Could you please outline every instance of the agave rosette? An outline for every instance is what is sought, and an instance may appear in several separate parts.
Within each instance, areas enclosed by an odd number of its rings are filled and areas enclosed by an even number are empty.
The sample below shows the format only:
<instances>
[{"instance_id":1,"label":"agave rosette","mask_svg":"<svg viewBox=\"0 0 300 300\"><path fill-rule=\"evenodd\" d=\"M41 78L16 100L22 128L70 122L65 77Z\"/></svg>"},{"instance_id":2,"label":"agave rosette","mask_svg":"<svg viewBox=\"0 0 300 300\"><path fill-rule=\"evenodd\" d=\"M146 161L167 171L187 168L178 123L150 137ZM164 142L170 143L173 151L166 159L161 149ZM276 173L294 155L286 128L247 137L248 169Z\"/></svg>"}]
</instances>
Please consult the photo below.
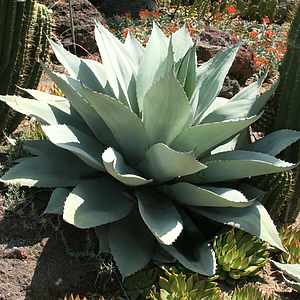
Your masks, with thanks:
<instances>
[{"instance_id":1,"label":"agave rosette","mask_svg":"<svg viewBox=\"0 0 300 300\"><path fill-rule=\"evenodd\" d=\"M0 99L19 112L36 117L42 124L42 129L49 140L27 141L23 145L33 156L21 159L2 178L3 183L27 186L55 188L45 212L62 214L65 221L79 228L95 228L99 241L100 250L112 254L123 276L127 276L141 269L153 259L164 258L166 253L190 270L206 275L215 274L215 255L203 233L205 229L198 226L190 216L203 216L216 222L237 227L258 237L283 250L277 230L267 212L259 202L260 192L248 186L232 188L234 182L240 179L288 170L296 166L275 157L284 148L299 139L300 135L296 131L284 130L273 133L254 144L245 143L245 133L250 125L258 119L270 93L259 96L260 80L244 89L230 100L218 97L225 77L240 46L236 45L218 54L214 58L198 67L196 57L196 48L185 27L167 38L155 23L147 46L143 48L130 33L123 44L100 24L96 22L95 35L103 63L82 59L68 52L59 43L50 42L58 59L65 67L69 75L55 73L46 69L47 73L62 91L65 97L60 97L33 90L26 90L35 99L28 99L15 96L4 96Z\"/></svg>"}]
</instances>

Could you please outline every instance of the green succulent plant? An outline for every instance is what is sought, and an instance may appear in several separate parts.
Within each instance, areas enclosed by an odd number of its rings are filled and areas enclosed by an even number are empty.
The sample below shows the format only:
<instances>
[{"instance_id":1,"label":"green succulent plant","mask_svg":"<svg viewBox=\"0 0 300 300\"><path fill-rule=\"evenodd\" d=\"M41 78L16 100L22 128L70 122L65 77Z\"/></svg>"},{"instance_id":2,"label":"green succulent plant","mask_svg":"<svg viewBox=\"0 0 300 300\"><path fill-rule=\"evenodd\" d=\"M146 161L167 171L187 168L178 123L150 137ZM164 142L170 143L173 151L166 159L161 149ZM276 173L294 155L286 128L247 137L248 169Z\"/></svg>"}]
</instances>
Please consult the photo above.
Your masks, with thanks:
<instances>
[{"instance_id":1,"label":"green succulent plant","mask_svg":"<svg viewBox=\"0 0 300 300\"><path fill-rule=\"evenodd\" d=\"M291 226L286 226L282 228L281 227L280 233L281 239L283 244L287 250L288 251L283 253L282 252L280 261L283 263L292 264L300 264L300 230L299 228L295 228Z\"/></svg>"},{"instance_id":2,"label":"green succulent plant","mask_svg":"<svg viewBox=\"0 0 300 300\"><path fill-rule=\"evenodd\" d=\"M183 273L179 273L173 270L168 271L166 270L165 276L160 277L159 285L160 289L157 295L152 295L151 299L154 300L204 300L221 300L223 299L221 290L217 287L217 283L207 280L201 279L199 275L195 274L189 276Z\"/></svg>"},{"instance_id":3,"label":"green succulent plant","mask_svg":"<svg viewBox=\"0 0 300 300\"><path fill-rule=\"evenodd\" d=\"M233 229L216 237L214 241L213 246L216 256L218 268L218 272L221 277L237 280L247 276L255 275L264 265L267 261L269 256L268 248L266 243L262 242L255 237L247 233L240 230Z\"/></svg>"},{"instance_id":4,"label":"green succulent plant","mask_svg":"<svg viewBox=\"0 0 300 300\"><path fill-rule=\"evenodd\" d=\"M99 251L111 253L122 275L126 277L140 270L153 260L161 262L176 260L186 268L211 277L216 271L215 255L208 241L218 232L209 226L209 221L233 226L252 234L280 249L284 250L275 226L265 208L258 201L262 195L260 191L240 182L241 179L289 170L296 165L276 158L277 154L300 138L300 133L290 130L281 130L271 134L253 144L243 141L248 127L259 118L262 109L268 98L265 94L258 96L262 80L252 84L229 100L218 98L225 77L231 66L239 47L235 45L198 67L194 44L185 26L168 38L154 23L151 36L145 48L129 33L124 44L116 38L101 24L96 23L95 34L102 62L78 58L65 50L61 45L51 41L54 52L69 74L58 74L44 68L66 97L55 96L33 90L26 91L36 99L28 99L15 96L4 96L0 99L17 111L34 117L42 123L42 129L49 140L24 142L24 148L34 156L20 159L0 180L5 183L39 187L55 188L45 212L61 214L65 221L79 228L95 228L99 241ZM201 219L207 225L200 226L195 222Z\"/></svg>"},{"instance_id":5,"label":"green succulent plant","mask_svg":"<svg viewBox=\"0 0 300 300\"><path fill-rule=\"evenodd\" d=\"M264 294L259 289L256 285L252 284L247 284L249 285L246 285L241 288L236 288L231 295L230 300L278 300L278 298L274 296L268 296Z\"/></svg>"}]
</instances>

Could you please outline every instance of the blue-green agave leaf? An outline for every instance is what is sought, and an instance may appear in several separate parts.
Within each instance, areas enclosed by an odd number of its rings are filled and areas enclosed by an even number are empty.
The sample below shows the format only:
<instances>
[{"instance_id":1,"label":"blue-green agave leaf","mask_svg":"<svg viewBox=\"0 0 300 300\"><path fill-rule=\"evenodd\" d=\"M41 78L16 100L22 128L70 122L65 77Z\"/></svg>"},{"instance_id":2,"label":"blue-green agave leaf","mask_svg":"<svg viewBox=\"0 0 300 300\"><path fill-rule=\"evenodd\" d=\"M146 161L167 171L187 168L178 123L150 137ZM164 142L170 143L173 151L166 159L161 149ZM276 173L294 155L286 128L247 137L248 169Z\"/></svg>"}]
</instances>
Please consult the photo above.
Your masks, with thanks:
<instances>
[{"instance_id":1,"label":"blue-green agave leaf","mask_svg":"<svg viewBox=\"0 0 300 300\"><path fill-rule=\"evenodd\" d=\"M276 173L292 169L298 165L289 163L276 158L273 156L263 153L247 151L238 150L236 151L231 151L219 153L211 156L202 162L207 165L207 168L196 174L191 176L187 181L200 183L217 182L233 180L268 174Z\"/></svg>"},{"instance_id":2,"label":"blue-green agave leaf","mask_svg":"<svg viewBox=\"0 0 300 300\"><path fill-rule=\"evenodd\" d=\"M142 269L150 262L154 253L156 244L154 236L152 234L139 216L134 212L127 217L117 222L115 222L109 225L109 245L115 261L123 277L126 277L133 274Z\"/></svg>"},{"instance_id":3,"label":"blue-green agave leaf","mask_svg":"<svg viewBox=\"0 0 300 300\"><path fill-rule=\"evenodd\" d=\"M112 133L114 138L117 142L119 147L113 147L117 149L120 148L122 153L128 161L135 162L142 159L148 146L146 131L142 122L137 115L128 109L128 107L108 96L104 94L96 93L86 88L81 87L80 92L91 107L92 106L99 116L105 123Z\"/></svg>"},{"instance_id":4,"label":"blue-green agave leaf","mask_svg":"<svg viewBox=\"0 0 300 300\"><path fill-rule=\"evenodd\" d=\"M103 145L92 136L90 136L73 127L65 125L52 125L48 126L44 125L42 129L45 134L52 143L62 148L71 152L80 158L84 162L91 167L97 170L103 171L104 169L101 158L101 154L103 153L104 149Z\"/></svg>"},{"instance_id":5,"label":"blue-green agave leaf","mask_svg":"<svg viewBox=\"0 0 300 300\"><path fill-rule=\"evenodd\" d=\"M82 87L82 83L63 74L54 73L47 69L45 69L48 75L57 85L59 87L75 109L77 111L99 141L106 145L110 145L116 147L117 145L113 137L111 132L105 123L99 115L84 98L79 92Z\"/></svg>"},{"instance_id":6,"label":"blue-green agave leaf","mask_svg":"<svg viewBox=\"0 0 300 300\"><path fill-rule=\"evenodd\" d=\"M140 213L144 221L150 230L154 235L162 244L169 245L173 244L183 230L183 223L180 215L171 200L170 200L164 195L146 190L142 191L136 191L136 195L138 199L138 204Z\"/></svg>"},{"instance_id":7,"label":"blue-green agave leaf","mask_svg":"<svg viewBox=\"0 0 300 300\"><path fill-rule=\"evenodd\" d=\"M130 31L129 31L126 37L124 45L131 57L137 67L139 66L143 57L145 50L141 44L139 42L132 34Z\"/></svg>"},{"instance_id":8,"label":"blue-green agave leaf","mask_svg":"<svg viewBox=\"0 0 300 300\"><path fill-rule=\"evenodd\" d=\"M124 160L120 153L112 148L108 148L103 152L102 157L103 163L106 170L109 174L119 181L126 185L131 186L139 186L147 184L152 182L152 179L146 179L141 176L137 171L127 165Z\"/></svg>"},{"instance_id":9,"label":"blue-green agave leaf","mask_svg":"<svg viewBox=\"0 0 300 300\"><path fill-rule=\"evenodd\" d=\"M191 98L195 119L195 124L197 124L207 109L215 99L221 90L223 85L224 80L230 69L235 58L236 54L239 49L240 45L238 44L219 53L207 62L206 63L203 68L200 67L197 78L196 88Z\"/></svg>"},{"instance_id":10,"label":"blue-green agave leaf","mask_svg":"<svg viewBox=\"0 0 300 300\"><path fill-rule=\"evenodd\" d=\"M39 156L35 157L23 158L19 163L14 166L1 178L1 182L8 184L17 184L23 186L34 187L67 187L74 186L79 182L81 177L87 176L91 176L95 174L95 169L92 169L70 152L62 149L53 145L47 141L36 141L36 143L27 144L27 149L29 148Z\"/></svg>"},{"instance_id":11,"label":"blue-green agave leaf","mask_svg":"<svg viewBox=\"0 0 300 300\"><path fill-rule=\"evenodd\" d=\"M272 260L272 263L278 268L286 275L293 280L295 280L298 285L300 285L300 264L283 264Z\"/></svg>"},{"instance_id":12,"label":"blue-green agave leaf","mask_svg":"<svg viewBox=\"0 0 300 300\"><path fill-rule=\"evenodd\" d=\"M193 224L192 220L185 214L183 214L184 228L183 232L178 238L174 244L169 246L165 245L162 245L163 249L166 251L181 263L185 267L193 271L207 276L211 276L215 274L216 268L216 264L215 255L213 251L204 237L197 227Z\"/></svg>"},{"instance_id":13,"label":"blue-green agave leaf","mask_svg":"<svg viewBox=\"0 0 300 300\"><path fill-rule=\"evenodd\" d=\"M249 206L253 204L254 200L250 201L246 198L244 194L236 189L220 187L204 186L197 186L187 183L182 182L179 183L168 185L163 186L162 189L164 192L177 202L182 205L200 206L209 207L245 207Z\"/></svg>"},{"instance_id":14,"label":"blue-green agave leaf","mask_svg":"<svg viewBox=\"0 0 300 300\"><path fill-rule=\"evenodd\" d=\"M206 166L195 159L194 154L187 152L178 152L170 148L166 145L162 143L158 143L150 147L147 151L144 159L139 163L138 168L145 174L149 177L161 182L170 180L174 178L183 176L195 173L206 168Z\"/></svg>"},{"instance_id":15,"label":"blue-green agave leaf","mask_svg":"<svg viewBox=\"0 0 300 300\"><path fill-rule=\"evenodd\" d=\"M98 241L98 250L99 254L104 253L110 253L109 240L108 235L109 229L109 225L103 225L95 228L95 233L97 237Z\"/></svg>"},{"instance_id":16,"label":"blue-green agave leaf","mask_svg":"<svg viewBox=\"0 0 300 300\"><path fill-rule=\"evenodd\" d=\"M59 61L66 69L71 77L78 80L82 81L85 85L94 90L101 92L103 92L105 87L107 83L107 80L104 68L102 64L96 61L81 59L75 55L64 49L64 47L60 44L55 43L51 38L49 41L52 48L56 56Z\"/></svg>"},{"instance_id":17,"label":"blue-green agave leaf","mask_svg":"<svg viewBox=\"0 0 300 300\"><path fill-rule=\"evenodd\" d=\"M188 100L183 88L175 77L174 73L172 72L167 76L161 79L149 89L144 98L143 103L143 122L151 144L162 142L169 145L174 139L188 124L192 116L191 108Z\"/></svg>"},{"instance_id":18,"label":"blue-green agave leaf","mask_svg":"<svg viewBox=\"0 0 300 300\"><path fill-rule=\"evenodd\" d=\"M63 219L67 222L79 228L91 228L117 221L127 216L132 209L133 205L123 186L108 177L99 177L101 178L87 180L83 180L71 191L66 200L65 203L63 215Z\"/></svg>"},{"instance_id":19,"label":"blue-green agave leaf","mask_svg":"<svg viewBox=\"0 0 300 300\"><path fill-rule=\"evenodd\" d=\"M54 214L63 215L64 206L66 199L70 192L70 190L66 188L56 188L52 193L50 199L46 208L44 212L44 214Z\"/></svg>"},{"instance_id":20,"label":"blue-green agave leaf","mask_svg":"<svg viewBox=\"0 0 300 300\"><path fill-rule=\"evenodd\" d=\"M176 138L171 144L171 147L179 151L193 151L196 157L201 157L209 151L232 138L241 131L246 128L254 122L260 117L258 116L254 116L249 118L244 118L224 121L222 122L210 123L206 123L194 126L187 128L180 134Z\"/></svg>"},{"instance_id":21,"label":"blue-green agave leaf","mask_svg":"<svg viewBox=\"0 0 300 300\"><path fill-rule=\"evenodd\" d=\"M174 53L174 62L177 63L185 57L187 53L194 45L194 43L192 39L186 26L187 25L184 25L171 36Z\"/></svg>"},{"instance_id":22,"label":"blue-green agave leaf","mask_svg":"<svg viewBox=\"0 0 300 300\"><path fill-rule=\"evenodd\" d=\"M190 207L191 210L204 216L217 222L232 226L247 232L269 243L273 246L283 251L285 251L284 247L281 242L278 232L271 218L266 210L263 205L257 202L252 205L247 207L239 208L228 208L224 207L220 208L210 208Z\"/></svg>"},{"instance_id":23,"label":"blue-green agave leaf","mask_svg":"<svg viewBox=\"0 0 300 300\"><path fill-rule=\"evenodd\" d=\"M169 38L167 38L158 26L153 22L153 27L149 41L146 46L143 58L140 65L144 67L139 68L137 76L137 94L140 111L142 111L143 107L143 100L145 95L153 84L166 74L168 73L168 64L173 65L173 52L171 57L170 53L171 43Z\"/></svg>"},{"instance_id":24,"label":"blue-green agave leaf","mask_svg":"<svg viewBox=\"0 0 300 300\"><path fill-rule=\"evenodd\" d=\"M243 147L243 150L245 150L266 153L275 156L292 144L296 142L300 139L300 132L292 130L287 129L283 129L271 133L260 139L254 143L248 145Z\"/></svg>"}]
</instances>

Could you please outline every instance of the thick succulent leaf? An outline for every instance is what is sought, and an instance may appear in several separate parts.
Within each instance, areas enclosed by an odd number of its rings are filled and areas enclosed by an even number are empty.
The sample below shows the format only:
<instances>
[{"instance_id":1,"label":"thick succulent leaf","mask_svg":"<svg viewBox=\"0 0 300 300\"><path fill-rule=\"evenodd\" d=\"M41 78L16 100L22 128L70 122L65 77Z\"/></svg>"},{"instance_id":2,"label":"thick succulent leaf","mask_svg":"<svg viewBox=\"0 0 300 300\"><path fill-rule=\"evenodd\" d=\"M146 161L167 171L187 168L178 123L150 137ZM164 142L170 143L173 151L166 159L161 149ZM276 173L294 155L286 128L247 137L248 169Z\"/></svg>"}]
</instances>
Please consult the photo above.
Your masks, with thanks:
<instances>
[{"instance_id":1,"label":"thick succulent leaf","mask_svg":"<svg viewBox=\"0 0 300 300\"><path fill-rule=\"evenodd\" d=\"M45 102L38 101L34 99L30 99L17 96L0 96L0 100L4 102L13 109L19 113L34 117L44 124L57 124L66 123L66 124L70 123L74 123L71 116L65 112L52 106Z\"/></svg>"},{"instance_id":2,"label":"thick succulent leaf","mask_svg":"<svg viewBox=\"0 0 300 300\"><path fill-rule=\"evenodd\" d=\"M95 233L97 237L98 241L98 246L99 254L104 253L110 253L109 240L108 236L109 230L109 225L103 225L95 228Z\"/></svg>"},{"instance_id":3,"label":"thick succulent leaf","mask_svg":"<svg viewBox=\"0 0 300 300\"><path fill-rule=\"evenodd\" d=\"M188 51L193 47L194 43L192 39L186 26L184 25L172 35L171 39L172 39L173 48L174 52L174 59L175 63L179 62L180 60L184 58Z\"/></svg>"},{"instance_id":4,"label":"thick succulent leaf","mask_svg":"<svg viewBox=\"0 0 300 300\"><path fill-rule=\"evenodd\" d=\"M207 165L207 168L196 174L191 176L188 180L192 182L202 183L213 182L219 182L239 179L268 174L276 173L292 169L297 165L286 162L267 154L256 152L238 150L236 151L223 152L211 156L206 160L202 161Z\"/></svg>"},{"instance_id":5,"label":"thick succulent leaf","mask_svg":"<svg viewBox=\"0 0 300 300\"><path fill-rule=\"evenodd\" d=\"M193 47L189 49L185 56L175 64L175 73L177 78L183 87L188 98L189 99L192 95L193 92L195 88L196 80L196 71L197 63L196 50L196 46L193 46Z\"/></svg>"},{"instance_id":6,"label":"thick succulent leaf","mask_svg":"<svg viewBox=\"0 0 300 300\"><path fill-rule=\"evenodd\" d=\"M260 117L256 116L252 116L254 117L231 120L221 122L200 124L186 129L179 135L176 138L171 144L171 147L179 151L193 151L197 158L207 153L214 148L227 141L233 137L241 131L246 128L254 122Z\"/></svg>"},{"instance_id":7,"label":"thick succulent leaf","mask_svg":"<svg viewBox=\"0 0 300 300\"><path fill-rule=\"evenodd\" d=\"M138 204L140 213L144 221L150 230L154 235L162 244L169 245L173 244L183 230L183 223L180 215L176 209L173 203L165 196L158 193L155 193L145 189L146 190L137 191L135 193L138 199Z\"/></svg>"},{"instance_id":8,"label":"thick succulent leaf","mask_svg":"<svg viewBox=\"0 0 300 300\"><path fill-rule=\"evenodd\" d=\"M8 184L18 184L22 186L49 187L64 187L75 186L80 180L80 178L88 176L94 176L95 170L89 167L74 155L67 151L55 146L47 141L34 141L37 143L27 143L27 148L39 155L38 157L31 157L22 159L18 164L14 166L1 178L1 182Z\"/></svg>"},{"instance_id":9,"label":"thick succulent leaf","mask_svg":"<svg viewBox=\"0 0 300 300\"><path fill-rule=\"evenodd\" d=\"M173 72L172 72L167 76L161 79L155 84L151 88L144 97L143 106L143 122L151 144L162 142L169 145L173 140L187 125L192 116L191 109L189 102L183 88L177 80Z\"/></svg>"},{"instance_id":10,"label":"thick succulent leaf","mask_svg":"<svg viewBox=\"0 0 300 300\"><path fill-rule=\"evenodd\" d=\"M170 148L166 144L159 143L150 147L146 152L144 160L139 163L138 168L145 174L149 177L155 179L159 181L167 181L177 177L185 176L186 175L195 173L206 168L206 166L195 159L192 153L177 152Z\"/></svg>"},{"instance_id":11,"label":"thick succulent leaf","mask_svg":"<svg viewBox=\"0 0 300 300\"><path fill-rule=\"evenodd\" d=\"M106 145L111 145L115 147L117 145L113 137L111 132L105 123L99 115L83 97L79 92L82 87L81 82L73 79L63 74L54 73L47 69L45 69L48 75L57 85L59 87L75 109L80 115L97 138L101 142Z\"/></svg>"},{"instance_id":12,"label":"thick succulent leaf","mask_svg":"<svg viewBox=\"0 0 300 300\"><path fill-rule=\"evenodd\" d=\"M137 171L127 165L124 160L121 154L112 148L107 148L102 155L102 157L104 166L107 172L116 179L126 185L131 186L139 186L147 184L152 182L152 179L146 179L141 176Z\"/></svg>"},{"instance_id":13,"label":"thick succulent leaf","mask_svg":"<svg viewBox=\"0 0 300 300\"><path fill-rule=\"evenodd\" d=\"M184 220L184 229L182 233L176 241L175 244L170 246L162 245L163 249L173 256L175 258L185 267L190 270L207 276L211 276L215 274L216 268L216 264L215 255L213 251L209 246L207 242L202 234L187 215L183 214Z\"/></svg>"},{"instance_id":14,"label":"thick succulent leaf","mask_svg":"<svg viewBox=\"0 0 300 300\"><path fill-rule=\"evenodd\" d=\"M223 97L216 97L215 99L203 114L199 121L199 123L202 123L205 118L214 111L219 108L225 106L223 105L227 103L231 100ZM232 118L235 119L237 118ZM208 123L207 121L206 123Z\"/></svg>"},{"instance_id":15,"label":"thick succulent leaf","mask_svg":"<svg viewBox=\"0 0 300 300\"><path fill-rule=\"evenodd\" d=\"M104 91L104 87L106 86L107 80L106 76L105 71L101 63L94 61L81 59L75 55L64 49L64 47L60 44L55 43L53 40L49 40L52 48L57 58L61 64L65 67L68 72L70 76L83 82L87 86L92 89L98 91Z\"/></svg>"},{"instance_id":16,"label":"thick succulent leaf","mask_svg":"<svg viewBox=\"0 0 300 300\"><path fill-rule=\"evenodd\" d=\"M243 193L235 189L221 187L203 186L199 187L191 184L182 182L170 185L166 185L162 187L163 191L174 200L182 205L198 206L211 207L245 207L249 206L253 204L254 200L250 201L247 199Z\"/></svg>"},{"instance_id":17,"label":"thick succulent leaf","mask_svg":"<svg viewBox=\"0 0 300 300\"><path fill-rule=\"evenodd\" d=\"M127 216L131 211L133 206L131 201L127 195L123 186L108 177L100 177L100 178L81 181L70 193L66 200L64 208L63 219L67 222L79 228L91 228L117 221Z\"/></svg>"},{"instance_id":18,"label":"thick succulent leaf","mask_svg":"<svg viewBox=\"0 0 300 300\"><path fill-rule=\"evenodd\" d=\"M138 67L132 59L131 55L123 44L111 33L104 26L98 22L96 22L95 32L95 36L97 44L108 79L118 99L121 94L121 89L128 102L128 106L131 107L130 99L128 98L127 91L132 75L136 73Z\"/></svg>"},{"instance_id":19,"label":"thick succulent leaf","mask_svg":"<svg viewBox=\"0 0 300 300\"><path fill-rule=\"evenodd\" d=\"M124 45L128 52L131 56L132 59L136 65L137 66L139 66L141 62L142 58L144 54L145 49L143 47L139 42L132 34L130 31L129 31L126 37L126 39Z\"/></svg>"},{"instance_id":20,"label":"thick succulent leaf","mask_svg":"<svg viewBox=\"0 0 300 300\"><path fill-rule=\"evenodd\" d=\"M66 199L70 192L70 190L65 188L56 188L52 193L50 199L46 208L44 212L44 214L54 214L63 215L64 205Z\"/></svg>"},{"instance_id":21,"label":"thick succulent leaf","mask_svg":"<svg viewBox=\"0 0 300 300\"><path fill-rule=\"evenodd\" d=\"M51 125L49 126L42 126L42 129L45 134L52 143L62 148L71 152L80 158L84 162L91 167L97 170L103 171L104 170L101 158L104 148L102 144L95 138L84 133L77 129L70 126L64 125Z\"/></svg>"},{"instance_id":22,"label":"thick succulent leaf","mask_svg":"<svg viewBox=\"0 0 300 300\"><path fill-rule=\"evenodd\" d=\"M272 263L278 268L286 275L290 278L294 280L300 284L300 264L283 264L272 260Z\"/></svg>"},{"instance_id":23,"label":"thick succulent leaf","mask_svg":"<svg viewBox=\"0 0 300 300\"><path fill-rule=\"evenodd\" d=\"M299 292L300 292L300 279L297 280L299 281L292 281L288 279L284 276L283 277L283 278L285 282L287 285L288 286Z\"/></svg>"},{"instance_id":24,"label":"thick succulent leaf","mask_svg":"<svg viewBox=\"0 0 300 300\"><path fill-rule=\"evenodd\" d=\"M126 277L137 272L146 266L150 262L155 250L155 239L141 219L136 213L132 213L127 217L117 222L110 224L109 229L109 243L113 257L123 277Z\"/></svg>"},{"instance_id":25,"label":"thick succulent leaf","mask_svg":"<svg viewBox=\"0 0 300 300\"><path fill-rule=\"evenodd\" d=\"M146 46L144 55L141 64L144 67L139 68L137 76L137 94L140 111L142 111L143 107L143 99L145 95L152 85L162 77L168 72L168 64L173 65L173 52L170 56L170 50L171 46L170 41L155 23L153 23L153 27L149 41Z\"/></svg>"},{"instance_id":26,"label":"thick succulent leaf","mask_svg":"<svg viewBox=\"0 0 300 300\"><path fill-rule=\"evenodd\" d=\"M192 96L191 101L193 108L195 119L195 124L197 124L205 112L217 96L221 90L226 76L235 58L237 52L239 48L239 44L236 45L225 50L219 53L204 65L203 69L198 69L200 70L199 74L197 78L196 88Z\"/></svg>"},{"instance_id":27,"label":"thick succulent leaf","mask_svg":"<svg viewBox=\"0 0 300 300\"><path fill-rule=\"evenodd\" d=\"M91 105L105 123L112 133L119 146L113 148L120 148L122 153L128 161L133 162L139 161L143 156L148 146L147 135L143 124L136 114L132 112L123 104L106 95L94 92L81 86L80 92L84 97L87 102Z\"/></svg>"},{"instance_id":28,"label":"thick succulent leaf","mask_svg":"<svg viewBox=\"0 0 300 300\"><path fill-rule=\"evenodd\" d=\"M260 139L254 143L248 145L242 148L245 150L266 153L275 156L277 155L286 148L300 139L300 132L299 132L292 130L287 129L283 129L271 133L264 137L265 138Z\"/></svg>"},{"instance_id":29,"label":"thick succulent leaf","mask_svg":"<svg viewBox=\"0 0 300 300\"><path fill-rule=\"evenodd\" d=\"M238 118L247 117L261 113L263 108L272 95L274 91L274 87L260 96L254 93L252 96L250 90L249 92L248 99L246 91L245 93L241 92L241 96L232 98L229 102L225 103L214 110L204 118L201 119L201 123L217 122L227 120ZM248 88L251 89L252 85ZM246 98L241 98L243 96ZM257 93L259 92L257 89Z\"/></svg>"},{"instance_id":30,"label":"thick succulent leaf","mask_svg":"<svg viewBox=\"0 0 300 300\"><path fill-rule=\"evenodd\" d=\"M247 207L239 208L210 208L190 207L191 210L217 222L232 226L247 232L269 243L273 246L281 250L285 251L280 239L279 234L271 218L266 210L263 205L257 202L252 205Z\"/></svg>"}]
</instances>

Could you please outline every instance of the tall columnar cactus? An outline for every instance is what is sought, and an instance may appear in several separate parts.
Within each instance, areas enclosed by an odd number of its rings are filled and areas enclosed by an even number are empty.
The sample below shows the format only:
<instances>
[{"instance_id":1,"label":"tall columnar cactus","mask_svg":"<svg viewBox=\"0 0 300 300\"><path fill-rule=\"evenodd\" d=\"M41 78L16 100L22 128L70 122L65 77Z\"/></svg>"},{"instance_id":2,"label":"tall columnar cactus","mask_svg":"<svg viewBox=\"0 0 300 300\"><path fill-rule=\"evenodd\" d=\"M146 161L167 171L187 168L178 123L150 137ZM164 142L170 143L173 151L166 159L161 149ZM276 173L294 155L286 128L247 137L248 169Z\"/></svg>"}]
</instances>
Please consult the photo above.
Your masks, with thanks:
<instances>
[{"instance_id":1,"label":"tall columnar cactus","mask_svg":"<svg viewBox=\"0 0 300 300\"><path fill-rule=\"evenodd\" d=\"M21 1L17 0L0 0L0 95L21 93L23 92L16 87L29 88L36 88L39 82L41 71L40 62L46 62L48 55L48 41L46 37L50 35L51 25L50 14L48 9L43 5L39 4L34 1L30 0ZM1 103L0 108L0 135L12 132L22 119L22 115L16 113L9 109L7 105Z\"/></svg>"},{"instance_id":2,"label":"tall columnar cactus","mask_svg":"<svg viewBox=\"0 0 300 300\"><path fill-rule=\"evenodd\" d=\"M300 130L300 124L299 116L300 108L300 25L300 5L298 9L291 27L288 40L288 50L286 54L280 70L280 81L274 98L267 109L268 113L269 119L265 123L268 129L260 124L257 124L263 132L267 133L284 128L295 130ZM267 190L264 204L269 211L272 217L279 222L289 223L293 222L299 213L300 205L300 169L298 168L285 173L265 176L259 184L259 187ZM284 160L297 161L300 156L300 152L299 143L296 143L280 154Z\"/></svg>"}]
</instances>

